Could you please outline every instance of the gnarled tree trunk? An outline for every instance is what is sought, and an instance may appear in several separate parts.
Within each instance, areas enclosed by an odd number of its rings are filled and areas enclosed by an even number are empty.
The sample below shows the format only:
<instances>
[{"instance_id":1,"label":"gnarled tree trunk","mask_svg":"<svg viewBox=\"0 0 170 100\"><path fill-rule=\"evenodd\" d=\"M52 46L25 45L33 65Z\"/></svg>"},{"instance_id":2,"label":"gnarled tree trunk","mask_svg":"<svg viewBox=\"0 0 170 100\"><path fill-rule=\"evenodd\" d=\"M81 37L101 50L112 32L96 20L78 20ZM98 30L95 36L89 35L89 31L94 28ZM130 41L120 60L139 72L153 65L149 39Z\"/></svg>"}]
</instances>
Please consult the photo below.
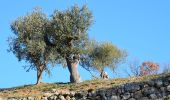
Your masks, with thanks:
<instances>
[{"instance_id":1,"label":"gnarled tree trunk","mask_svg":"<svg viewBox=\"0 0 170 100\"><path fill-rule=\"evenodd\" d=\"M78 72L78 70L79 58L72 57L74 58L71 60L68 58L66 58L67 65L70 73L70 82L73 83L79 83L80 81L80 76Z\"/></svg>"},{"instance_id":2,"label":"gnarled tree trunk","mask_svg":"<svg viewBox=\"0 0 170 100\"><path fill-rule=\"evenodd\" d=\"M44 70L44 66L39 66L41 67L37 68L37 80L36 85L40 84L42 81L42 75Z\"/></svg>"}]
</instances>

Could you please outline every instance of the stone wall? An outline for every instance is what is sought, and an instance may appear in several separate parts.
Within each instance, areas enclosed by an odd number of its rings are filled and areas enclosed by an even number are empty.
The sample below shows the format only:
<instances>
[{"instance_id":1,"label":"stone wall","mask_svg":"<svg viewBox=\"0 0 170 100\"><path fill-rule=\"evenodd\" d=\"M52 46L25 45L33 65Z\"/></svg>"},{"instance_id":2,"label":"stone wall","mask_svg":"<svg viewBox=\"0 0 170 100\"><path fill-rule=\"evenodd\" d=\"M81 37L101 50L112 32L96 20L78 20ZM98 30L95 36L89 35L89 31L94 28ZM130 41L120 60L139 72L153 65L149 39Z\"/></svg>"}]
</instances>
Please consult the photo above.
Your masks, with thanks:
<instances>
[{"instance_id":1,"label":"stone wall","mask_svg":"<svg viewBox=\"0 0 170 100\"><path fill-rule=\"evenodd\" d=\"M117 86L113 86L112 88L105 89L107 88L96 89L98 90L89 89L88 91L83 91L83 90L79 92L70 91L70 92L62 94L57 92L56 89L53 89L53 91L47 92L42 96L31 97L19 98L21 99L15 98L8 98L8 100L170 100L170 77L166 76L158 79L150 80L142 82L136 83L128 83L121 85Z\"/></svg>"}]
</instances>

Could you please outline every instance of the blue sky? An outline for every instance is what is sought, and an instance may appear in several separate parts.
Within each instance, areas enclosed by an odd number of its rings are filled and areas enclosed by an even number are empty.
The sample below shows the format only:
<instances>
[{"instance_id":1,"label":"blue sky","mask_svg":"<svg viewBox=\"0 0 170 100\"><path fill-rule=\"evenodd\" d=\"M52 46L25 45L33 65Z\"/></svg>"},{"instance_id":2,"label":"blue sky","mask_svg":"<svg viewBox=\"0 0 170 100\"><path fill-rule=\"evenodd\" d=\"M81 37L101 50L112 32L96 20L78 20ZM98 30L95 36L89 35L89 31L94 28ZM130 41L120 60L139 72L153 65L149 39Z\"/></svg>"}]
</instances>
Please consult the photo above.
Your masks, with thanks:
<instances>
[{"instance_id":1,"label":"blue sky","mask_svg":"<svg viewBox=\"0 0 170 100\"><path fill-rule=\"evenodd\" d=\"M169 7L170 1L168 0L104 0L43 0L2 0L0 3L0 43L1 47L0 52L0 88L4 88L22 85L27 84L34 84L36 81L36 72L34 71L26 72L22 66L25 65L25 62L18 62L17 58L11 53L7 52L8 47L7 38L12 35L10 28L10 23L18 17L24 15L35 7L42 7L43 11L50 15L56 9L63 10L75 4L82 6L83 4L87 4L89 8L93 13L95 22L93 26L90 28L89 33L90 38L94 38L100 41L110 41L114 44L123 49L127 50L129 55L127 60L132 60L136 58L142 61L151 60L160 63L169 63L170 61L170 5ZM52 72L52 76L48 78L48 75L44 74L43 79L44 82L65 82L69 81L69 74L67 69L68 68L64 69L60 66L56 66ZM91 78L89 73L80 68L79 69L80 74L83 80L86 80ZM123 77L125 73L121 70L126 68L125 66L118 69L119 74ZM110 76L113 76L112 73L109 72Z\"/></svg>"}]
</instances>

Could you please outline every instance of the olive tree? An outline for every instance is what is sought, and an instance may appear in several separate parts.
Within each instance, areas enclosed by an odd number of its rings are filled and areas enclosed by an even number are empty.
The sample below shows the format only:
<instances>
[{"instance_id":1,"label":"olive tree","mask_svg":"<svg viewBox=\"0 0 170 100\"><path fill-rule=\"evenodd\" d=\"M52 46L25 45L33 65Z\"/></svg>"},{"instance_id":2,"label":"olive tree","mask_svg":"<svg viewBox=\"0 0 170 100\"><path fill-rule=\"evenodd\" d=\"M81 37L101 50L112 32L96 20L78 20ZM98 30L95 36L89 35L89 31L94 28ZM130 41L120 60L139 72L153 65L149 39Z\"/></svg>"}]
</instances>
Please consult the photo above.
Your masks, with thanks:
<instances>
[{"instance_id":1,"label":"olive tree","mask_svg":"<svg viewBox=\"0 0 170 100\"><path fill-rule=\"evenodd\" d=\"M39 10L36 10L30 13L25 16L21 17L14 21L11 25L12 30L15 35L10 40L10 49L16 56L20 60L24 60L30 63L29 69L33 69L37 70L37 85L41 82L42 73L45 71L50 72L48 65L52 63L54 66L56 63L63 64L63 66L67 66L70 73L70 82L75 83L80 82L80 76L78 70L78 66L81 61L82 68L85 65L96 69L100 71L107 67L114 68L116 64L120 62L124 57L124 52L119 49L115 46L110 43L98 43L93 45L89 42L88 31L93 22L93 18L92 14L86 6L79 7L75 5L68 9L63 11L55 10L53 14L49 18L43 13Z\"/></svg>"},{"instance_id":2,"label":"olive tree","mask_svg":"<svg viewBox=\"0 0 170 100\"><path fill-rule=\"evenodd\" d=\"M83 59L82 57L81 65L87 70L96 70L100 72L102 74L104 70L104 68L108 67L109 68L113 70L116 68L117 64L118 64L124 61L127 55L127 53L123 50L120 49L111 43L107 42L98 43L94 41L93 41L89 43L89 46L88 51L86 55L85 54Z\"/></svg>"},{"instance_id":3,"label":"olive tree","mask_svg":"<svg viewBox=\"0 0 170 100\"><path fill-rule=\"evenodd\" d=\"M52 51L52 48L49 47L45 41L47 33L48 25L49 21L44 13L42 13L40 9L36 9L32 12L27 14L27 15L17 18L11 25L11 30L12 30L14 34L13 36L9 38L9 44L10 48L9 51L11 51L15 54L19 61L24 60L30 64L27 71L28 71L31 69L35 69L37 72L37 80L36 84L39 84L42 80L42 75L44 71L48 72L49 73L50 71L48 67L46 66L51 62L53 62L53 59L56 59L56 53ZM55 55L53 54L55 53Z\"/></svg>"},{"instance_id":4,"label":"olive tree","mask_svg":"<svg viewBox=\"0 0 170 100\"><path fill-rule=\"evenodd\" d=\"M52 15L50 35L48 35L48 44L52 45L51 46L56 48L56 50L64 60L67 66L70 73L70 82L75 83L81 82L80 81L80 76L77 69L79 64L81 55L84 53L87 44L88 38L88 34L87 32L89 28L92 23L93 19L92 14L87 7L88 6L79 7L76 5L75 5L71 7L71 8L64 11L60 11L56 10Z\"/></svg>"}]
</instances>

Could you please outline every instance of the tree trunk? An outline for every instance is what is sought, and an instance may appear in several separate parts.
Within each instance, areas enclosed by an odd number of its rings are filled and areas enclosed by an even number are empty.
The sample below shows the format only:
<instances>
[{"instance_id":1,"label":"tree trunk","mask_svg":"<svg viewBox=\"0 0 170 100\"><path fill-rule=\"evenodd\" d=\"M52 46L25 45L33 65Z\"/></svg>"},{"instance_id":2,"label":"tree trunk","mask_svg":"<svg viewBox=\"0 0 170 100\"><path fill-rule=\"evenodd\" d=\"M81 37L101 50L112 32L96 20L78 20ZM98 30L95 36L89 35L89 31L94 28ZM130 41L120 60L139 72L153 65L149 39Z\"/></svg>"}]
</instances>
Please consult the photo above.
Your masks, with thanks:
<instances>
[{"instance_id":1,"label":"tree trunk","mask_svg":"<svg viewBox=\"0 0 170 100\"><path fill-rule=\"evenodd\" d=\"M80 83L80 76L78 72L78 69L79 59L74 59L74 61L72 61L67 58L66 59L67 64L70 74L70 82L73 83Z\"/></svg>"},{"instance_id":2,"label":"tree trunk","mask_svg":"<svg viewBox=\"0 0 170 100\"><path fill-rule=\"evenodd\" d=\"M37 71L37 80L36 85L40 84L42 82L42 78L43 70L42 68L38 68Z\"/></svg>"},{"instance_id":3,"label":"tree trunk","mask_svg":"<svg viewBox=\"0 0 170 100\"><path fill-rule=\"evenodd\" d=\"M104 76L104 71L103 69L100 73L100 76L103 80Z\"/></svg>"}]
</instances>

